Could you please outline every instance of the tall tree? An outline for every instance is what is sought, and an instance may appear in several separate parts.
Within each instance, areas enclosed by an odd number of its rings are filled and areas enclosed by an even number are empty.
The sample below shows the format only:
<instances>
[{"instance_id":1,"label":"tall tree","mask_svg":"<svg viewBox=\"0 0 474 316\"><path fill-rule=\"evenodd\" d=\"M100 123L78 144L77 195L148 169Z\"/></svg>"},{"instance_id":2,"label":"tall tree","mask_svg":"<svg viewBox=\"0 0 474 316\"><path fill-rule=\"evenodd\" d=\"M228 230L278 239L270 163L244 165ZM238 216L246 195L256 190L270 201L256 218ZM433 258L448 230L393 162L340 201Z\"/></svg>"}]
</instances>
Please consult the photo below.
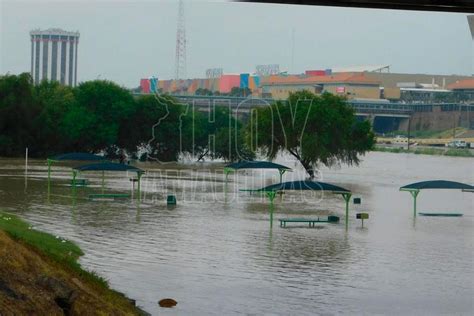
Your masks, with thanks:
<instances>
[{"instance_id":1,"label":"tall tree","mask_svg":"<svg viewBox=\"0 0 474 316\"><path fill-rule=\"evenodd\" d=\"M134 112L134 100L130 92L114 83L109 81L96 80L86 82L81 84L75 89L76 107L69 113L64 122L65 129L71 131L69 136L73 136L73 141L78 145L91 151L96 151L105 149L116 144L118 140L119 126Z\"/></svg>"},{"instance_id":2,"label":"tall tree","mask_svg":"<svg viewBox=\"0 0 474 316\"><path fill-rule=\"evenodd\" d=\"M296 158L302 165L310 177L314 179L314 168L320 163L331 167L334 163L359 164L359 156L372 148L375 142L375 138L368 121L358 122L355 117L354 110L349 106L344 98L327 93L318 96L308 91L301 91L291 94L286 102L277 102L268 107L255 109L247 126L248 142L253 150L260 149L268 158L273 159L280 151L286 151Z\"/></svg>"},{"instance_id":3,"label":"tall tree","mask_svg":"<svg viewBox=\"0 0 474 316\"><path fill-rule=\"evenodd\" d=\"M179 155L183 150L182 130L183 120L186 121L183 115L183 107L170 96L145 95L138 98L133 112L124 122L120 129L120 135L118 145L132 152L136 151L137 147L146 149L150 158L162 161L176 161ZM187 135L184 139L188 139Z\"/></svg>"},{"instance_id":4,"label":"tall tree","mask_svg":"<svg viewBox=\"0 0 474 316\"><path fill-rule=\"evenodd\" d=\"M72 88L67 86L61 85L55 81L48 81L44 80L34 88L34 95L35 101L40 111L38 116L34 120L34 153L38 155L46 156L63 152L68 146L64 136L64 128L62 128L61 123L66 115L75 104L75 100Z\"/></svg>"},{"instance_id":5,"label":"tall tree","mask_svg":"<svg viewBox=\"0 0 474 316\"><path fill-rule=\"evenodd\" d=\"M26 147L31 147L34 143L34 118L39 114L39 109L34 99L32 79L29 73L24 73L19 75L10 75L0 76L0 155L7 156L17 156L22 154Z\"/></svg>"},{"instance_id":6,"label":"tall tree","mask_svg":"<svg viewBox=\"0 0 474 316\"><path fill-rule=\"evenodd\" d=\"M216 106L207 114L201 115L201 122L199 125L200 130L196 130L199 137L196 138L195 148L199 161L207 155L213 159L225 159L226 161L245 160L253 160L254 154L248 147L245 140L242 122L233 116L228 107L222 106Z\"/></svg>"}]
</instances>

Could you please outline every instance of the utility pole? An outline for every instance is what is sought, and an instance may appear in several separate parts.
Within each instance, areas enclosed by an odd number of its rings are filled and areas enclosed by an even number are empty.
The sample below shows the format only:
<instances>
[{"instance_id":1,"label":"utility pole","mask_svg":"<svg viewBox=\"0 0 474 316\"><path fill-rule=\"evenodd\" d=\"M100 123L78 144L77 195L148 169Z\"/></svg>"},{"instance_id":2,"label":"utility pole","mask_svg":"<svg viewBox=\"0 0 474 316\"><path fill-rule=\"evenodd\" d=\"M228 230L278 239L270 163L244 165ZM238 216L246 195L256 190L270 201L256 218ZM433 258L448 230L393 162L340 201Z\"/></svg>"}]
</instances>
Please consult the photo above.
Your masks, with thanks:
<instances>
[{"instance_id":1,"label":"utility pole","mask_svg":"<svg viewBox=\"0 0 474 316\"><path fill-rule=\"evenodd\" d=\"M411 124L411 117L409 117L408 120L408 126L407 141L407 151L411 150L410 149L410 140Z\"/></svg>"},{"instance_id":2,"label":"utility pole","mask_svg":"<svg viewBox=\"0 0 474 316\"><path fill-rule=\"evenodd\" d=\"M293 27L292 31L292 35L291 52L291 73L294 73L294 60L295 38L295 30Z\"/></svg>"},{"instance_id":3,"label":"utility pole","mask_svg":"<svg viewBox=\"0 0 474 316\"><path fill-rule=\"evenodd\" d=\"M186 75L186 35L185 24L184 7L183 0L179 0L178 15L177 31L176 38L176 45L175 68L175 80L181 79L185 79Z\"/></svg>"},{"instance_id":4,"label":"utility pole","mask_svg":"<svg viewBox=\"0 0 474 316\"><path fill-rule=\"evenodd\" d=\"M456 105L454 104L452 109L453 117L453 141L456 137L456 110L455 112L456 108L455 109Z\"/></svg>"}]
</instances>

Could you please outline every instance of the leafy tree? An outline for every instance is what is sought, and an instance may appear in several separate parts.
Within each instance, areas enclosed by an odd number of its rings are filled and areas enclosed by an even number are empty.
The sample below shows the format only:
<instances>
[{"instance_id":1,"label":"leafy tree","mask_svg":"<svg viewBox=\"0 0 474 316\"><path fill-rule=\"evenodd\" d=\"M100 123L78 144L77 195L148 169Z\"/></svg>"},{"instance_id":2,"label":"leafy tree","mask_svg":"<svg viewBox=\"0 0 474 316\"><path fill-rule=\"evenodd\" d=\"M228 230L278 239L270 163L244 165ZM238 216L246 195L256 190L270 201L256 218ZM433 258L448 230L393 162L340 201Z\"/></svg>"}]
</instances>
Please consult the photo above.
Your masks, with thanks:
<instances>
[{"instance_id":1,"label":"leafy tree","mask_svg":"<svg viewBox=\"0 0 474 316\"><path fill-rule=\"evenodd\" d=\"M214 95L213 94L213 91L212 91L208 89L203 88L199 88L195 91L195 95L210 96Z\"/></svg>"},{"instance_id":2,"label":"leafy tree","mask_svg":"<svg viewBox=\"0 0 474 316\"><path fill-rule=\"evenodd\" d=\"M197 147L198 161L202 159L206 156L216 159L222 158L228 161L232 161L241 159L250 160L254 159L254 154L248 147L245 141L243 132L242 123L233 116L228 107L221 106L217 106L207 115L201 115L201 122L197 131L198 138L196 140L195 149Z\"/></svg>"},{"instance_id":3,"label":"leafy tree","mask_svg":"<svg viewBox=\"0 0 474 316\"><path fill-rule=\"evenodd\" d=\"M72 88L61 85L55 81L43 81L34 88L34 96L36 104L40 110L39 114L34 121L34 127L35 131L33 136L35 140L34 144L35 154L46 155L56 154L61 152L69 146L65 141L64 132L68 132L60 124L64 118L74 105L75 100Z\"/></svg>"},{"instance_id":4,"label":"leafy tree","mask_svg":"<svg viewBox=\"0 0 474 316\"><path fill-rule=\"evenodd\" d=\"M268 158L273 159L281 151L287 151L301 163L311 178L314 178L314 167L321 163L327 166L331 166L336 163L358 164L360 155L371 149L375 142L374 136L369 121L358 122L355 117L354 110L349 106L344 98L327 93L318 96L308 91L302 91L290 94L287 102L277 102L269 107L255 109L252 117L247 126L248 142L254 150L261 149Z\"/></svg>"},{"instance_id":5,"label":"leafy tree","mask_svg":"<svg viewBox=\"0 0 474 316\"><path fill-rule=\"evenodd\" d=\"M238 127L223 128L219 129L216 135L215 140L215 149L213 153L213 158L221 158L227 161L254 160L255 156L255 152L251 151L245 142L244 131L241 127L241 124L238 124Z\"/></svg>"},{"instance_id":6,"label":"leafy tree","mask_svg":"<svg viewBox=\"0 0 474 316\"><path fill-rule=\"evenodd\" d=\"M34 118L39 114L39 109L35 103L31 76L27 72L17 76L13 75L0 76L0 155L7 156L17 156L22 154L26 147L31 147L34 143Z\"/></svg>"},{"instance_id":7,"label":"leafy tree","mask_svg":"<svg viewBox=\"0 0 474 316\"><path fill-rule=\"evenodd\" d=\"M252 91L248 88L233 87L228 95L230 96L239 97L247 97L251 95L252 93Z\"/></svg>"},{"instance_id":8,"label":"leafy tree","mask_svg":"<svg viewBox=\"0 0 474 316\"><path fill-rule=\"evenodd\" d=\"M93 152L97 150L96 144L92 142L97 130L94 128L97 118L95 114L91 113L83 106L76 104L74 104L64 116L61 122L60 128L64 139L63 151L78 151Z\"/></svg>"},{"instance_id":9,"label":"leafy tree","mask_svg":"<svg viewBox=\"0 0 474 316\"><path fill-rule=\"evenodd\" d=\"M84 148L94 151L102 150L117 143L118 139L119 127L134 111L134 100L129 91L110 81L96 80L80 84L75 90L75 96L77 103L77 107L70 112L64 123L64 129L73 131L68 136L73 136L73 140ZM80 126L73 126L78 123Z\"/></svg>"},{"instance_id":10,"label":"leafy tree","mask_svg":"<svg viewBox=\"0 0 474 316\"><path fill-rule=\"evenodd\" d=\"M181 124L184 108L170 96L145 95L138 98L133 112L123 123L120 129L118 146L133 152L137 151L137 147L147 148L149 157L163 161L176 161L183 148L183 143L180 138L181 132Z\"/></svg>"},{"instance_id":11,"label":"leafy tree","mask_svg":"<svg viewBox=\"0 0 474 316\"><path fill-rule=\"evenodd\" d=\"M232 116L228 108L217 107L210 113L195 112L191 107L181 105L170 96L150 95L134 99L130 92L112 82L96 80L83 83L74 89L52 81L44 81L34 87L30 74L0 76L0 156L21 156L27 146L31 155L44 157L63 152L77 151L94 152L103 151L110 157L117 157L124 149L133 155L146 148L150 157L165 161L176 161L181 153L192 153L201 159L206 156L231 160L253 158L253 152L247 147L241 122ZM213 134L212 143L208 142Z\"/></svg>"}]
</instances>

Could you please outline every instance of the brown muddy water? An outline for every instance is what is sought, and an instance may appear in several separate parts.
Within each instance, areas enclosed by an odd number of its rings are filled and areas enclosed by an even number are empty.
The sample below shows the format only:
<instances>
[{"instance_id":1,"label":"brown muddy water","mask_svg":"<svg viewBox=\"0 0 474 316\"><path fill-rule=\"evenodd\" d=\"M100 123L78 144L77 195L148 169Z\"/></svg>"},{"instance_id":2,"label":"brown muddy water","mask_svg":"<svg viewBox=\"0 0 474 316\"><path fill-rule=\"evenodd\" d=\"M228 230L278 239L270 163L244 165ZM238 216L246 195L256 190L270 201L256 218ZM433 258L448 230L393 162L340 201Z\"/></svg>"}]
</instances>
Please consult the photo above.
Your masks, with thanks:
<instances>
[{"instance_id":1,"label":"brown muddy water","mask_svg":"<svg viewBox=\"0 0 474 316\"><path fill-rule=\"evenodd\" d=\"M473 314L474 307L474 194L448 190L429 190L420 192L417 211L460 212L465 216L458 218L413 217L411 195L397 190L402 185L423 180L444 179L474 184L474 159L462 158L383 153L373 153L366 156L360 166L320 170L320 180L350 188L362 201L361 205L351 205L348 230L344 225L344 201L339 195L293 192L276 199L275 220L272 228L269 222L269 202L264 198L238 189L257 188L278 181L278 171L243 171L230 175L227 190L223 181L222 164L162 165L155 163L137 164L148 172L143 179L141 200L107 201L89 201L88 194L101 192L101 176L91 173L81 174L92 181L90 187L77 189L76 198L72 198L70 165L53 165L51 195L47 194L47 171L45 161L30 161L26 177L24 160L0 159L0 209L17 214L32 223L35 227L77 242L86 254L80 261L84 267L95 271L109 280L111 286L137 300L137 304L154 315L224 315L243 314L262 315L369 314ZM280 228L276 219L283 217L312 217L329 213L340 215L341 224L321 224L311 229L303 225ZM131 193L130 173L106 173L106 193ZM304 179L304 171L290 159L281 158L277 161L296 169L284 175L286 181ZM161 309L156 302L167 297L175 299L179 303L174 309ZM354 215L359 211L367 211L370 215L363 228ZM166 208L166 194L176 194L178 203L175 208Z\"/></svg>"}]
</instances>

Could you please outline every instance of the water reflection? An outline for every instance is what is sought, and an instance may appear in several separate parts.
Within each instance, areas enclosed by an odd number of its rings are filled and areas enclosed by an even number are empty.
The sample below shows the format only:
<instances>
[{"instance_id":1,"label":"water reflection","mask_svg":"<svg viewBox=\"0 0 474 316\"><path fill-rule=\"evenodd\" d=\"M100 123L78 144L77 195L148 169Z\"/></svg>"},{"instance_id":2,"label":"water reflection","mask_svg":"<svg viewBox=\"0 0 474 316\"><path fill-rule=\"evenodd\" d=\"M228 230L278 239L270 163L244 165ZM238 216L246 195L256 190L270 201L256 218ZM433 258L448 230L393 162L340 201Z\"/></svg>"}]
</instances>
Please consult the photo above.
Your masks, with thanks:
<instances>
[{"instance_id":1,"label":"water reflection","mask_svg":"<svg viewBox=\"0 0 474 316\"><path fill-rule=\"evenodd\" d=\"M472 298L474 294L474 246L472 242L474 227L474 194L455 192L424 192L419 200L419 210L449 209L461 211L465 217L447 219L413 218L411 197L398 191L399 186L419 180L431 179L434 172L440 178L473 183L474 165L470 159L374 153L367 156L359 168L322 169L323 181L349 188L362 198L362 205L351 205L348 231L343 224L321 224L314 228L270 226L270 204L267 197L240 191L248 188L255 189L279 180L278 174L261 172L240 172L229 176L229 182L225 183L221 165L189 168L174 164L162 166L146 162L137 166L148 171L143 179L141 199L99 202L89 200L88 194L100 191L101 183L100 176L88 175L91 186L78 189L73 196L70 185L70 166L55 166L52 185L48 196L46 164L42 161L30 161L26 182L22 160L2 160L0 167L0 209L20 214L36 227L76 241L86 252L80 263L108 278L112 286L136 299L139 304L153 314L296 314L378 314L390 311L400 314L453 314L468 314L473 311ZM334 214L344 218L344 200L338 195L323 195L319 192L290 192L274 199L274 221L281 217L310 217ZM107 174L107 190L113 193L133 192L129 178L121 174ZM155 301L166 296L177 298L179 305L172 311L160 310ZM305 178L302 170L298 169L284 176L287 181ZM354 213L362 211L371 215L362 228ZM177 205L171 209L166 203L167 194L177 195Z\"/></svg>"}]
</instances>

